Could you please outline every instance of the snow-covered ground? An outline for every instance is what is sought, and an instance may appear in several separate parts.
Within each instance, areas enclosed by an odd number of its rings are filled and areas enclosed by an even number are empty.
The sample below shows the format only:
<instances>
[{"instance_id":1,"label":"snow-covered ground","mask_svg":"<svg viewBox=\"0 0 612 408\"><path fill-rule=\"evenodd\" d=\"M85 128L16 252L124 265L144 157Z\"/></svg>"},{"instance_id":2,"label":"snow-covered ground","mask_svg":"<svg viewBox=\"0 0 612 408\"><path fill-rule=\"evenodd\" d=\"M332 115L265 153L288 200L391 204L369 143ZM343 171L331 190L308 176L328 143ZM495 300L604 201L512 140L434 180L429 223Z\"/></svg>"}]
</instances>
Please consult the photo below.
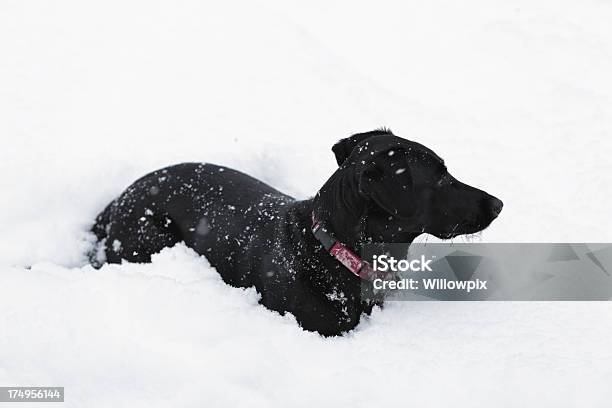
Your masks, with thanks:
<instances>
[{"instance_id":1,"label":"snow-covered ground","mask_svg":"<svg viewBox=\"0 0 612 408\"><path fill-rule=\"evenodd\" d=\"M165 250L148 265L112 265L97 271L86 265L84 254L90 244L87 229L99 210L134 179L157 167L188 160L215 162L243 170L298 198L312 195L335 169L331 146L338 138L384 125L439 152L456 176L505 200L504 212L483 235L484 242L610 242L612 188L612 4L604 1L395 1L361 2L275 0L234 2L166 1L49 2L4 0L0 6L0 385L65 385L67 407L234 406L438 406L609 406L612 396L611 303L393 303L375 313L345 338L326 339L301 331L290 317L280 317L258 305L256 292L226 287L205 261L183 246Z\"/></svg>"}]
</instances>

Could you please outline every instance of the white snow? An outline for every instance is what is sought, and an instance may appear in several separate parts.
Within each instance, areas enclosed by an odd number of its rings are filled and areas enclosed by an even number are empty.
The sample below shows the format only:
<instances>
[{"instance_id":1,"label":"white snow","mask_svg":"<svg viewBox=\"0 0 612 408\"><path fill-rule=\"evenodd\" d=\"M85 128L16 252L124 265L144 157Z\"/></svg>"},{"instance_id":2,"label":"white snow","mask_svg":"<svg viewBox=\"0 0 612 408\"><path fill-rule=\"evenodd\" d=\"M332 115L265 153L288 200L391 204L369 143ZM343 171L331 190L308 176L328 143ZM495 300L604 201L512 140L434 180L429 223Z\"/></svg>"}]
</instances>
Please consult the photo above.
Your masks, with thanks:
<instances>
[{"instance_id":1,"label":"white snow","mask_svg":"<svg viewBox=\"0 0 612 408\"><path fill-rule=\"evenodd\" d=\"M311 406L610 406L612 371L610 303L389 303L345 338L325 339L299 329L291 317L281 317L258 305L256 292L227 287L203 259L182 245L163 251L148 265L108 265L97 271L86 265L84 254L92 243L88 228L99 211L130 183L150 170L183 161L207 161L242 170L300 198L314 194L337 166L330 148L340 138L384 125L437 151L457 178L490 191L506 203L500 218L481 236L483 241L526 242L611 242L612 126L612 4L600 1L396 1L362 2L284 0L229 2L111 0L99 2L0 2L0 328L0 385L65 385L68 407Z\"/></svg>"}]
</instances>

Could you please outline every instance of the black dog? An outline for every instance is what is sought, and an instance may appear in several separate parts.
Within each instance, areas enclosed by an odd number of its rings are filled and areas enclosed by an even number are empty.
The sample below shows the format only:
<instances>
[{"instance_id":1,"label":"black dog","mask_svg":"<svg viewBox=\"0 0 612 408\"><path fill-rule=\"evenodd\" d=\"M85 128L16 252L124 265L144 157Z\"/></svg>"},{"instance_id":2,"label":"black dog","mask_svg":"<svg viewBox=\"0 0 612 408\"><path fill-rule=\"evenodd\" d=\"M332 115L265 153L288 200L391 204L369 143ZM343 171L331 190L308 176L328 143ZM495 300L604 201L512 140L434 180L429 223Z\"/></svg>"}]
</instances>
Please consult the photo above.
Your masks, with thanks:
<instances>
[{"instance_id":1,"label":"black dog","mask_svg":"<svg viewBox=\"0 0 612 408\"><path fill-rule=\"evenodd\" d=\"M370 313L374 302L361 297L361 278L368 278L371 272L352 251L358 252L363 244L371 242L410 242L424 232L446 239L483 230L499 215L503 204L499 199L456 180L448 172L441 158L424 146L398 137L384 129L354 135L333 145L339 168L311 200L298 201L243 173L211 164L185 163L158 170L136 181L98 216L92 229L99 241L97 262L148 262L152 254L182 241L209 260L228 284L239 287L255 287L261 296L261 303L273 311L292 313L303 328L325 335L338 335L355 327L363 313Z\"/></svg>"}]
</instances>

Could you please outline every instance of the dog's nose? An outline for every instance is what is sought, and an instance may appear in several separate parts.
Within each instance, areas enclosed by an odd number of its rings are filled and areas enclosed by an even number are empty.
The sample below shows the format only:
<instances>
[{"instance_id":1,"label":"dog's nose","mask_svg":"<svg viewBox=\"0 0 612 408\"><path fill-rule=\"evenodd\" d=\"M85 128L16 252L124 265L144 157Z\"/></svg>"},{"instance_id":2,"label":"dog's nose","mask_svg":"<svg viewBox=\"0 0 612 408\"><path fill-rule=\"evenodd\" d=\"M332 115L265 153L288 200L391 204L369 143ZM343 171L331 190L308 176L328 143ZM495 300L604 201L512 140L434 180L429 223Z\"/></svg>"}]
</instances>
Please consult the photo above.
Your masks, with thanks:
<instances>
[{"instance_id":1,"label":"dog's nose","mask_svg":"<svg viewBox=\"0 0 612 408\"><path fill-rule=\"evenodd\" d=\"M488 206L493 216L496 217L501 213L503 206L503 202L497 198L495 197L491 197L488 201Z\"/></svg>"}]
</instances>

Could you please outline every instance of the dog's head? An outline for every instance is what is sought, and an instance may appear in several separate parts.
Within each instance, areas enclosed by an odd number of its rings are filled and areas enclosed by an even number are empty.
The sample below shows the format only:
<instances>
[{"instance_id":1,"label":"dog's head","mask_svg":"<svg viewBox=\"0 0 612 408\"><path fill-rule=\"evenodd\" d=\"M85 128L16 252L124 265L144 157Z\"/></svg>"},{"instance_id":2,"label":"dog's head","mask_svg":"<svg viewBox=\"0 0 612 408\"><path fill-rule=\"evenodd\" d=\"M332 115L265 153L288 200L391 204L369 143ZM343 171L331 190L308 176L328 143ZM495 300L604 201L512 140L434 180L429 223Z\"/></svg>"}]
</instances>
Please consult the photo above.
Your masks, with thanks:
<instances>
[{"instance_id":1,"label":"dog's head","mask_svg":"<svg viewBox=\"0 0 612 408\"><path fill-rule=\"evenodd\" d=\"M483 191L458 181L449 172L441 158L431 150L420 144L400 138L385 129L353 135L334 144L333 150L341 171L353 174L359 197L367 202L369 235L378 241L394 242L407 241L424 232L443 239L449 239L460 235L476 233L486 228L501 212L503 205L501 200Z\"/></svg>"}]
</instances>

